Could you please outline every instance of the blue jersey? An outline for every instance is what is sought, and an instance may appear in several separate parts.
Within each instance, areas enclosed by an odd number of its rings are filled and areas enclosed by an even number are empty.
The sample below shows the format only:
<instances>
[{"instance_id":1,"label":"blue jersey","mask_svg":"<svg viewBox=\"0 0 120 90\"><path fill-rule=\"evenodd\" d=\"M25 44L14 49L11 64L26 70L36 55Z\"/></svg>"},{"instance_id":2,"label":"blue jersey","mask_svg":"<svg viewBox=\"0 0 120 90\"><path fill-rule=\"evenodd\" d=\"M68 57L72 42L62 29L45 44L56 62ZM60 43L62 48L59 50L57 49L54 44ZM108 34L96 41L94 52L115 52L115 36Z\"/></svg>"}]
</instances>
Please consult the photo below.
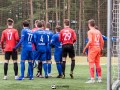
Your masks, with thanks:
<instances>
[{"instance_id":1,"label":"blue jersey","mask_svg":"<svg viewBox=\"0 0 120 90\"><path fill-rule=\"evenodd\" d=\"M53 35L53 32L50 30L45 30L45 31L47 35L48 41L48 45L49 45Z\"/></svg>"},{"instance_id":2,"label":"blue jersey","mask_svg":"<svg viewBox=\"0 0 120 90\"><path fill-rule=\"evenodd\" d=\"M62 49L62 44L59 40L59 37L60 33L55 33L57 34L54 34L51 40L51 45L54 45L56 50L58 48Z\"/></svg>"},{"instance_id":3,"label":"blue jersey","mask_svg":"<svg viewBox=\"0 0 120 90\"><path fill-rule=\"evenodd\" d=\"M34 32L34 43L37 50L37 51L46 52L47 44L48 44L48 40L46 32L43 30L38 30Z\"/></svg>"},{"instance_id":4,"label":"blue jersey","mask_svg":"<svg viewBox=\"0 0 120 90\"><path fill-rule=\"evenodd\" d=\"M62 61L62 44L59 40L59 37L60 33L55 33L57 34L54 34L51 40L51 45L54 45L55 47L54 58L56 62L58 62Z\"/></svg>"},{"instance_id":5,"label":"blue jersey","mask_svg":"<svg viewBox=\"0 0 120 90\"><path fill-rule=\"evenodd\" d=\"M24 28L23 30L22 28L21 34L21 38L19 42L16 46L15 48L17 48L21 45L19 44L22 44L22 50L24 47L25 50L32 51L32 47L33 39L33 35L32 31L28 28Z\"/></svg>"}]
</instances>

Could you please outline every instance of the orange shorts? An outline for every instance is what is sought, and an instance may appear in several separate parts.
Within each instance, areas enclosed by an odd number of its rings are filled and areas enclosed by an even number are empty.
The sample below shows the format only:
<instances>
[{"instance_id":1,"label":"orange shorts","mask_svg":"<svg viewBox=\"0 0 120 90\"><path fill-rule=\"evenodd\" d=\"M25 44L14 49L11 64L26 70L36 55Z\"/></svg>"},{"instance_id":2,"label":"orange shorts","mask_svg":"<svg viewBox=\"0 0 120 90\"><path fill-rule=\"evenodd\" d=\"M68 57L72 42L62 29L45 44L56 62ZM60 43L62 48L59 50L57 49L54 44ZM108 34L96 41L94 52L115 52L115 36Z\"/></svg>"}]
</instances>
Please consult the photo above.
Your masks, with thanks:
<instances>
[{"instance_id":1,"label":"orange shorts","mask_svg":"<svg viewBox=\"0 0 120 90\"><path fill-rule=\"evenodd\" d=\"M88 59L89 63L100 63L101 50L99 47L95 46L91 47L89 47L88 54Z\"/></svg>"}]
</instances>

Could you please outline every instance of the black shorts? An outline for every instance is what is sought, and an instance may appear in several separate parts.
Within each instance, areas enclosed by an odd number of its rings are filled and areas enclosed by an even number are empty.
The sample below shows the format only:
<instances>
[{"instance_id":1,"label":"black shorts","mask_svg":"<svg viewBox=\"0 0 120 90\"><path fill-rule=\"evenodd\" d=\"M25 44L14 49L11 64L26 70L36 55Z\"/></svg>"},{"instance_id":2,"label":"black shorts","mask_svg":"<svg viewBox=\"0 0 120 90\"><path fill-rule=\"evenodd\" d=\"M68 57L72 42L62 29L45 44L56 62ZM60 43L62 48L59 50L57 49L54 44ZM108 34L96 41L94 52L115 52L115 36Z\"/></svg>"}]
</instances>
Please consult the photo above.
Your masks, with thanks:
<instances>
[{"instance_id":1,"label":"black shorts","mask_svg":"<svg viewBox=\"0 0 120 90\"><path fill-rule=\"evenodd\" d=\"M68 53L70 58L74 58L75 57L75 53L74 49L73 44L66 44L62 46L62 57L67 57L67 55Z\"/></svg>"},{"instance_id":2,"label":"black shorts","mask_svg":"<svg viewBox=\"0 0 120 90\"><path fill-rule=\"evenodd\" d=\"M14 51L6 51L5 54L5 60L10 60L11 56L12 58L12 60L17 60L17 58L18 60L17 51L12 52Z\"/></svg>"}]
</instances>

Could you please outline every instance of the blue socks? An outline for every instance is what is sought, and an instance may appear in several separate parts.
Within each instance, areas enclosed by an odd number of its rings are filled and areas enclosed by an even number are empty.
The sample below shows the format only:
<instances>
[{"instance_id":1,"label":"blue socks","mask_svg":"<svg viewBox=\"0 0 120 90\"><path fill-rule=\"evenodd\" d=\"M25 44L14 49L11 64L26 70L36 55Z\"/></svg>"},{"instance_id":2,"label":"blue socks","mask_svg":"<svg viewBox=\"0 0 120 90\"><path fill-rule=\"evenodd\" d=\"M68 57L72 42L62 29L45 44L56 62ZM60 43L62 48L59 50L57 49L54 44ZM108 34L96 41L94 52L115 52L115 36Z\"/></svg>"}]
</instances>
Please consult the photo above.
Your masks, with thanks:
<instances>
[{"instance_id":1,"label":"blue socks","mask_svg":"<svg viewBox=\"0 0 120 90\"><path fill-rule=\"evenodd\" d=\"M48 63L48 74L51 73L51 63Z\"/></svg>"},{"instance_id":2,"label":"blue socks","mask_svg":"<svg viewBox=\"0 0 120 90\"><path fill-rule=\"evenodd\" d=\"M29 67L28 65L28 71L30 78L33 78L33 63L32 62L28 62Z\"/></svg>"},{"instance_id":3,"label":"blue socks","mask_svg":"<svg viewBox=\"0 0 120 90\"><path fill-rule=\"evenodd\" d=\"M47 63L43 63L43 65L45 76L48 76L47 67Z\"/></svg>"},{"instance_id":4,"label":"blue socks","mask_svg":"<svg viewBox=\"0 0 120 90\"><path fill-rule=\"evenodd\" d=\"M21 77L24 77L24 73L25 67L25 62L22 62L21 60Z\"/></svg>"},{"instance_id":5,"label":"blue socks","mask_svg":"<svg viewBox=\"0 0 120 90\"><path fill-rule=\"evenodd\" d=\"M96 68L96 78L98 78L98 73Z\"/></svg>"},{"instance_id":6,"label":"blue socks","mask_svg":"<svg viewBox=\"0 0 120 90\"><path fill-rule=\"evenodd\" d=\"M62 75L62 67L61 63L56 63L57 68L59 75Z\"/></svg>"}]
</instances>

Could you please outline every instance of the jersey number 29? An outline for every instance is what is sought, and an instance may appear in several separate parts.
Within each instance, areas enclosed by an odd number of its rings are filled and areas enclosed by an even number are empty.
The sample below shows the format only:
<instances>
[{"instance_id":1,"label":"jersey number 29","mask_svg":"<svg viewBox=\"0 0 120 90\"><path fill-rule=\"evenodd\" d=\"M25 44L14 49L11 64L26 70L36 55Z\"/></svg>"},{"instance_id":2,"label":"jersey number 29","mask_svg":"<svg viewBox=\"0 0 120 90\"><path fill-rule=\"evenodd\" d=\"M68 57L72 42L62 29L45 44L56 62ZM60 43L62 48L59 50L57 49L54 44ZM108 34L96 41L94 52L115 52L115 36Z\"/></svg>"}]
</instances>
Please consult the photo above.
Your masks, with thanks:
<instances>
[{"instance_id":1,"label":"jersey number 29","mask_svg":"<svg viewBox=\"0 0 120 90\"><path fill-rule=\"evenodd\" d=\"M64 38L65 42L66 40L70 40L71 36L71 33L63 33Z\"/></svg>"}]
</instances>

